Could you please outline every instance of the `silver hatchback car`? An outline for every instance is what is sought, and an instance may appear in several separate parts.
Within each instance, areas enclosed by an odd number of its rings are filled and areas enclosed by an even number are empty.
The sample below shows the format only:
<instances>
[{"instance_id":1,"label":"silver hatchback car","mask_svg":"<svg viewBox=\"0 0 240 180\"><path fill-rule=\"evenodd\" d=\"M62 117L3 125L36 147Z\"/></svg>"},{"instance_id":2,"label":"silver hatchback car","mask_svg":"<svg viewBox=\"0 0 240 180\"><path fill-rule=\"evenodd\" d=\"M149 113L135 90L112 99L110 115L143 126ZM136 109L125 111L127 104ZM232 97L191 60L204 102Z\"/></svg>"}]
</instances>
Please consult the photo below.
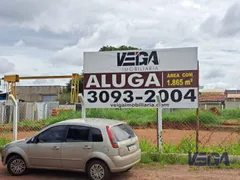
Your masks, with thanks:
<instances>
[{"instance_id":1,"label":"silver hatchback car","mask_svg":"<svg viewBox=\"0 0 240 180\"><path fill-rule=\"evenodd\" d=\"M14 176L26 174L27 169L31 168L46 169L55 169L87 172L90 179L101 180L110 179L111 174L115 172L122 172L127 171L140 161L141 157L141 151L139 144L138 137L127 123L121 121L92 118L87 118L85 119L77 119L67 120L50 125L32 137L26 139L14 141L4 146L2 153L2 162L5 167L6 165L10 174Z\"/></svg>"}]
</instances>

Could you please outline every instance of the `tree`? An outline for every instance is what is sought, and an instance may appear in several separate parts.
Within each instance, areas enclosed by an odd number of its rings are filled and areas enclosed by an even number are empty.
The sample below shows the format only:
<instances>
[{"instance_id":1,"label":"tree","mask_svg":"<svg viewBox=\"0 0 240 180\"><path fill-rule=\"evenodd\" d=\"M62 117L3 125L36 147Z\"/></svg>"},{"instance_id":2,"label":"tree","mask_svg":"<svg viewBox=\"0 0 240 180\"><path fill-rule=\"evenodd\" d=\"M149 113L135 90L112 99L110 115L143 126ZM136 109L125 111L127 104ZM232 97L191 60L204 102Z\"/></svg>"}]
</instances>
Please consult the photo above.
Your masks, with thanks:
<instances>
[{"instance_id":1,"label":"tree","mask_svg":"<svg viewBox=\"0 0 240 180\"><path fill-rule=\"evenodd\" d=\"M79 81L79 93L83 93L83 79L82 77ZM69 81L66 85L66 92L69 93L71 92L71 87L72 79L70 80Z\"/></svg>"},{"instance_id":2,"label":"tree","mask_svg":"<svg viewBox=\"0 0 240 180\"><path fill-rule=\"evenodd\" d=\"M121 45L123 46L118 47L110 46L103 46L102 49L101 47L99 51L117 51L121 50L119 51L124 50L140 50L140 49L136 47Z\"/></svg>"},{"instance_id":3,"label":"tree","mask_svg":"<svg viewBox=\"0 0 240 180\"><path fill-rule=\"evenodd\" d=\"M66 84L66 88L65 90L57 99L58 102L59 100L59 103L63 104L70 103L71 96L70 95L71 91L72 79ZM83 79L82 77L79 81L79 93L82 93L83 95Z\"/></svg>"},{"instance_id":4,"label":"tree","mask_svg":"<svg viewBox=\"0 0 240 180\"><path fill-rule=\"evenodd\" d=\"M140 48L135 47L131 46L127 46L123 45L118 47L110 46L106 45L108 46L104 46L99 49L99 51L114 51L131 50L140 50ZM71 91L71 84L72 80L70 80L66 85L66 92L63 93L58 99L61 103L65 103L70 102L70 95L69 95ZM82 93L83 95L83 79L84 78L80 79L79 84L79 93Z\"/></svg>"}]
</instances>

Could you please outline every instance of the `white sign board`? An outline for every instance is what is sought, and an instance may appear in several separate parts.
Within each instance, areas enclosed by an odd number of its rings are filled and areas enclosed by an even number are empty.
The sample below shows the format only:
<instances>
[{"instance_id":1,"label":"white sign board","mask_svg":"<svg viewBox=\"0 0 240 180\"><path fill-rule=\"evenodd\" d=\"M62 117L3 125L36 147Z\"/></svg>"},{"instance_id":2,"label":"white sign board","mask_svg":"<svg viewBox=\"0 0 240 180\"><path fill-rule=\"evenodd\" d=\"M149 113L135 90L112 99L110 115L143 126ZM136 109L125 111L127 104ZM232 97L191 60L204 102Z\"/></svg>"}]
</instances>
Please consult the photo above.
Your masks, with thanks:
<instances>
[{"instance_id":1,"label":"white sign board","mask_svg":"<svg viewBox=\"0 0 240 180\"><path fill-rule=\"evenodd\" d=\"M156 95L159 93L161 97L163 108L198 108L198 68L197 47L192 47L190 48L179 48L167 49L145 50L121 51L93 52L84 52L84 97L86 105L86 108L133 108L157 108Z\"/></svg>"}]
</instances>

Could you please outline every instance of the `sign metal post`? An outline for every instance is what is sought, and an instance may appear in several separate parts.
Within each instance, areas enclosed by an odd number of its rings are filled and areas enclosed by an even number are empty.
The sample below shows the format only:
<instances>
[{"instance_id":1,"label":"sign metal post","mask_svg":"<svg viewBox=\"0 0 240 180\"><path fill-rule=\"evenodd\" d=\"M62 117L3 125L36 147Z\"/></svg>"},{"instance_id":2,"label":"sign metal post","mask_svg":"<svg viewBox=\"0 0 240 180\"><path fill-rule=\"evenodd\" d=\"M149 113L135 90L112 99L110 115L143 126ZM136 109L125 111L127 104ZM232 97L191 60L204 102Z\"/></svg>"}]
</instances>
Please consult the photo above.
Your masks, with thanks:
<instances>
[{"instance_id":1,"label":"sign metal post","mask_svg":"<svg viewBox=\"0 0 240 180\"><path fill-rule=\"evenodd\" d=\"M161 103L161 99L160 95L157 94L156 97L157 102L158 106L157 110L158 114L157 113L158 117L157 119L158 119L157 123L158 121L158 127L157 131L158 133L157 132L158 137L157 135L158 147L158 151L161 152L162 150L162 110Z\"/></svg>"}]
</instances>

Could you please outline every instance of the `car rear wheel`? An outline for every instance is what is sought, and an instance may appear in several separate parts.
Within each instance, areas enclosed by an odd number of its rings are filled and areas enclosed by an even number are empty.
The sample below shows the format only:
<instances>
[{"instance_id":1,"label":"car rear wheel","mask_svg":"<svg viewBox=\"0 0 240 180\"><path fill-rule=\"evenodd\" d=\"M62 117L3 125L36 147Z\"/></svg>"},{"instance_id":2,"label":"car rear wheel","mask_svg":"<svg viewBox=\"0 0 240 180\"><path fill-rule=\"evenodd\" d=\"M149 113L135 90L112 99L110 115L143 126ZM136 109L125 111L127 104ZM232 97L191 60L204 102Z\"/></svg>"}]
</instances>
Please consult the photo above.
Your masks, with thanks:
<instances>
[{"instance_id":1,"label":"car rear wheel","mask_svg":"<svg viewBox=\"0 0 240 180\"><path fill-rule=\"evenodd\" d=\"M19 176L25 174L27 170L26 164L22 157L17 155L12 156L9 160L8 159L7 166L8 172L13 176Z\"/></svg>"},{"instance_id":2,"label":"car rear wheel","mask_svg":"<svg viewBox=\"0 0 240 180\"><path fill-rule=\"evenodd\" d=\"M88 165L87 170L88 175L91 180L109 180L111 175L111 173L107 165L103 162L99 160L95 160L91 161Z\"/></svg>"}]
</instances>

